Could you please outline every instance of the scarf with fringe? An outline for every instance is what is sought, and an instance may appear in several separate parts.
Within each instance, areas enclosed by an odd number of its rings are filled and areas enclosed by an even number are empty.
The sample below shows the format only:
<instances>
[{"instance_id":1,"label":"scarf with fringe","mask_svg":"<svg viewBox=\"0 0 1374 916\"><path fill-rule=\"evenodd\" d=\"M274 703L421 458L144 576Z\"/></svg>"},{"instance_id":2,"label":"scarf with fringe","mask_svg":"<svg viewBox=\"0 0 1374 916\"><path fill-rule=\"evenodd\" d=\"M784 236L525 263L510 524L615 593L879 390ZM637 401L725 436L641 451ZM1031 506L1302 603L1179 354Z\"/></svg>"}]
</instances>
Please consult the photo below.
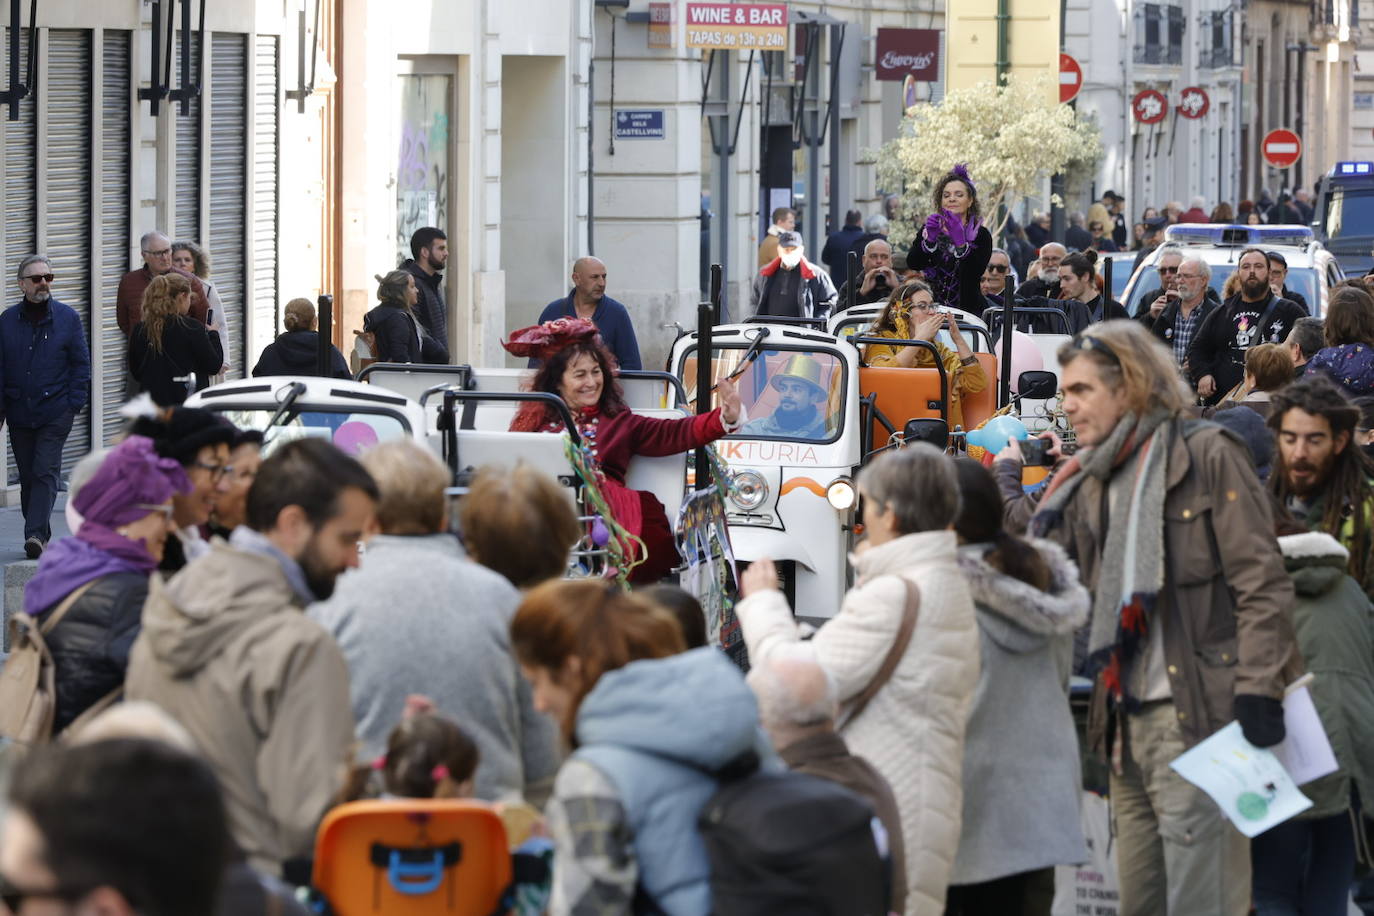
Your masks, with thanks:
<instances>
[{"instance_id":1,"label":"scarf with fringe","mask_svg":"<svg viewBox=\"0 0 1374 916\"><path fill-rule=\"evenodd\" d=\"M1164 581L1164 503L1167 485L1167 458L1178 430L1166 411L1155 411L1142 416L1127 412L1104 442L1072 458L1054 480L1031 523L1032 533L1042 537L1063 522L1065 510L1087 477L1097 478L1106 487L1107 529L1098 533L1102 546L1089 626L1088 664L1090 677L1101 673L1104 684L1115 703L1131 712L1140 707L1132 688L1139 678L1134 666L1147 648L1149 621Z\"/></svg>"}]
</instances>

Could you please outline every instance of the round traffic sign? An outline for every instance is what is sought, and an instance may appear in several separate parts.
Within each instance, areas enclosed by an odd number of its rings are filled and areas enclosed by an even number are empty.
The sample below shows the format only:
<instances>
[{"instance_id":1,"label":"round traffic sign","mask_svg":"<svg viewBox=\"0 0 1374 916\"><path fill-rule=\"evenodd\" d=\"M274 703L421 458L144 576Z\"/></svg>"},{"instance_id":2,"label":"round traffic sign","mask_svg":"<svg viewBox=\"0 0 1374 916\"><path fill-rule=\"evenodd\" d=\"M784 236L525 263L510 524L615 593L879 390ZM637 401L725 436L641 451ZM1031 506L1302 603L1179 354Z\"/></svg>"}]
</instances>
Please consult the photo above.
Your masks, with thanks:
<instances>
[{"instance_id":1,"label":"round traffic sign","mask_svg":"<svg viewBox=\"0 0 1374 916\"><path fill-rule=\"evenodd\" d=\"M1268 164L1275 168L1285 169L1290 167L1300 158L1302 151L1302 142L1299 136L1291 130L1281 128L1270 131L1262 140L1261 149L1263 157Z\"/></svg>"},{"instance_id":2,"label":"round traffic sign","mask_svg":"<svg viewBox=\"0 0 1374 916\"><path fill-rule=\"evenodd\" d=\"M1195 87L1184 88L1180 93L1179 110L1180 114L1191 119L1200 119L1206 115L1210 107L1210 99L1207 92L1200 87Z\"/></svg>"},{"instance_id":3,"label":"round traffic sign","mask_svg":"<svg viewBox=\"0 0 1374 916\"><path fill-rule=\"evenodd\" d=\"M1061 104L1067 104L1077 96L1083 86L1083 73L1080 65L1074 57L1066 53L1061 52L1059 56L1059 96Z\"/></svg>"},{"instance_id":4,"label":"round traffic sign","mask_svg":"<svg viewBox=\"0 0 1374 916\"><path fill-rule=\"evenodd\" d=\"M1136 120L1144 124L1155 124L1164 120L1168 110L1168 102L1165 96L1157 90L1147 89L1136 94L1132 101L1132 112Z\"/></svg>"}]
</instances>

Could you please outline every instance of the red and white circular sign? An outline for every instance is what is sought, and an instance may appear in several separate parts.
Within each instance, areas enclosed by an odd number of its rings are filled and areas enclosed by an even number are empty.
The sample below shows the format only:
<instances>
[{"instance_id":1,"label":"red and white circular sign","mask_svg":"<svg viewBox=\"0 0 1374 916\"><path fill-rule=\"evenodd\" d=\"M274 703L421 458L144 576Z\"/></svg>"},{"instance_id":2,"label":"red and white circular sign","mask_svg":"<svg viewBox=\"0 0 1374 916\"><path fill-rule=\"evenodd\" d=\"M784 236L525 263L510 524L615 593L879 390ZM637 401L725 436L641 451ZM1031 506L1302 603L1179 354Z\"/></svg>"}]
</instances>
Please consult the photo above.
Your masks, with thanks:
<instances>
[{"instance_id":1,"label":"red and white circular sign","mask_svg":"<svg viewBox=\"0 0 1374 916\"><path fill-rule=\"evenodd\" d=\"M1080 65L1073 56L1062 52L1059 56L1059 72L1060 104L1066 104L1072 101L1079 93L1083 84L1083 73Z\"/></svg>"},{"instance_id":2,"label":"red and white circular sign","mask_svg":"<svg viewBox=\"0 0 1374 916\"><path fill-rule=\"evenodd\" d=\"M1302 143L1300 137L1291 130L1281 128L1270 131L1263 139L1261 145L1262 155L1266 162L1273 167L1283 169L1291 167L1300 158L1302 151Z\"/></svg>"},{"instance_id":3,"label":"red and white circular sign","mask_svg":"<svg viewBox=\"0 0 1374 916\"><path fill-rule=\"evenodd\" d=\"M1132 112L1136 120L1144 124L1155 124L1163 121L1167 114L1168 108L1168 102L1165 96L1157 90L1147 89L1136 94L1132 101Z\"/></svg>"},{"instance_id":4,"label":"red and white circular sign","mask_svg":"<svg viewBox=\"0 0 1374 916\"><path fill-rule=\"evenodd\" d=\"M1200 87L1187 87L1181 91L1179 105L1179 113L1185 117L1192 119L1200 119L1206 115L1210 107L1210 99L1206 91Z\"/></svg>"}]
</instances>

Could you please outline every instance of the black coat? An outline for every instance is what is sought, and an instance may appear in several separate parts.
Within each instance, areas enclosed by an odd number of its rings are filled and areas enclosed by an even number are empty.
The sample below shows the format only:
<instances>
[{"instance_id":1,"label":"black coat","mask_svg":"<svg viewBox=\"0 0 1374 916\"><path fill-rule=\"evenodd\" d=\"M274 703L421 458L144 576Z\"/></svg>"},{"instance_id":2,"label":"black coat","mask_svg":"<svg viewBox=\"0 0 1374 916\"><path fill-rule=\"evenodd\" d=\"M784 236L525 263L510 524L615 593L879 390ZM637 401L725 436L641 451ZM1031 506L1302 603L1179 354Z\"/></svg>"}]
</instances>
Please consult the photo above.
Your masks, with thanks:
<instances>
[{"instance_id":1,"label":"black coat","mask_svg":"<svg viewBox=\"0 0 1374 916\"><path fill-rule=\"evenodd\" d=\"M426 363L444 365L448 360L447 349L433 339L413 315L403 309L384 303L367 312L364 319L364 330L374 334L377 346L375 355L379 361L394 363Z\"/></svg>"},{"instance_id":2,"label":"black coat","mask_svg":"<svg viewBox=\"0 0 1374 916\"><path fill-rule=\"evenodd\" d=\"M317 331L294 330L285 332L265 348L251 373L253 377L268 376L317 376L319 335ZM332 377L351 380L352 374L343 356L337 348L331 345Z\"/></svg>"},{"instance_id":3,"label":"black coat","mask_svg":"<svg viewBox=\"0 0 1374 916\"><path fill-rule=\"evenodd\" d=\"M909 269L925 272L947 270L952 259L956 261L954 269L957 282L957 301L947 301L943 304L966 311L980 317L987 306L981 292L981 280L991 256L993 245L991 234L985 226L980 226L966 253L962 258L954 259L947 247L947 237L941 236L935 251L928 251L923 243L925 230L923 225L912 243L907 255L907 265ZM927 279L939 299L938 279L927 274Z\"/></svg>"},{"instance_id":4,"label":"black coat","mask_svg":"<svg viewBox=\"0 0 1374 916\"><path fill-rule=\"evenodd\" d=\"M1158 338L1169 346L1172 351L1173 345L1173 334L1180 311L1180 303L1174 302L1165 307L1155 319L1150 319L1148 309L1143 310L1144 319L1137 316L1138 320ZM1209 315L1220 306L1220 302L1210 287L1199 307L1197 330L1200 331Z\"/></svg>"},{"instance_id":5,"label":"black coat","mask_svg":"<svg viewBox=\"0 0 1374 916\"><path fill-rule=\"evenodd\" d=\"M181 405L189 395L186 384L175 379L194 373L196 377L195 391L207 387L212 376L217 375L224 364L222 346L218 334L209 332L200 322L186 316L178 316L164 324L162 352L154 352L149 343L145 325L142 321L135 325L129 337L128 366L133 375L159 406Z\"/></svg>"},{"instance_id":6,"label":"black coat","mask_svg":"<svg viewBox=\"0 0 1374 916\"><path fill-rule=\"evenodd\" d=\"M448 363L447 342L448 338L447 325L447 308L443 288L442 272L428 274L414 260L408 259L401 264L400 269L407 271L414 279L419 298L413 308L417 321L426 329L437 345L444 349L444 358L438 362Z\"/></svg>"},{"instance_id":7,"label":"black coat","mask_svg":"<svg viewBox=\"0 0 1374 916\"><path fill-rule=\"evenodd\" d=\"M54 659L56 690L54 734L62 730L92 705L124 683L130 650L141 629L141 615L148 591L148 577L135 572L120 572L99 578L72 606L45 639Z\"/></svg>"}]
</instances>

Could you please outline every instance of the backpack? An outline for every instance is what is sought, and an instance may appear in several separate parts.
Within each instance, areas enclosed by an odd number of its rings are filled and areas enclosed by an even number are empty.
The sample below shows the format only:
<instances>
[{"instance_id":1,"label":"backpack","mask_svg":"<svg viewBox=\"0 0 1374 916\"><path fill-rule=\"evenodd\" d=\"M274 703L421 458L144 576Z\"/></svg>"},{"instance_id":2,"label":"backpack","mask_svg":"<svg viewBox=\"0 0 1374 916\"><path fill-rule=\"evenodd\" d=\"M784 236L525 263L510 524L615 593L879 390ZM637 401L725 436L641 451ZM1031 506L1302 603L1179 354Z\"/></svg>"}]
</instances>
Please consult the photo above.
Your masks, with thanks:
<instances>
[{"instance_id":1,"label":"backpack","mask_svg":"<svg viewBox=\"0 0 1374 916\"><path fill-rule=\"evenodd\" d=\"M709 861L713 916L886 916L891 884L887 857L879 852L873 831L875 816L868 802L835 782L795 772L760 770L752 752L739 762L736 775L722 775L720 787L703 807L698 823Z\"/></svg>"},{"instance_id":2,"label":"backpack","mask_svg":"<svg viewBox=\"0 0 1374 916\"><path fill-rule=\"evenodd\" d=\"M16 613L9 622L11 651L0 673L0 736L21 745L41 745L51 741L56 707L55 664L45 639L71 608L98 580L93 580L77 588L41 621L26 613ZM122 687L101 699L71 726L77 726L112 703L122 691Z\"/></svg>"}]
</instances>

